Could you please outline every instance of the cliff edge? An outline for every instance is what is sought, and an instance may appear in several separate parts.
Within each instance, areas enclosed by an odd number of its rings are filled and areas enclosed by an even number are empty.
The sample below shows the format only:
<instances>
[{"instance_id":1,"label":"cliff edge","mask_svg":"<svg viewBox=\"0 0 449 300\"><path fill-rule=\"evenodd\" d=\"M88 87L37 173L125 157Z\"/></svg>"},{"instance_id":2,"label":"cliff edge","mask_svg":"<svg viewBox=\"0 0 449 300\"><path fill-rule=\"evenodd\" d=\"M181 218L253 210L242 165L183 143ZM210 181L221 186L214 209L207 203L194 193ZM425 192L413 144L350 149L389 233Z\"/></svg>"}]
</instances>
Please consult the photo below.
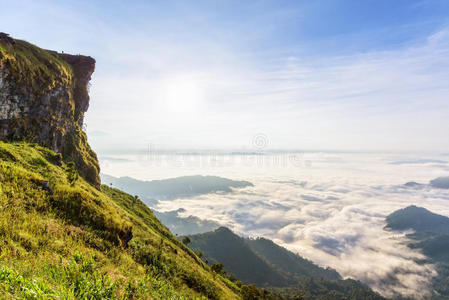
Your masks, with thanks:
<instances>
[{"instance_id":1,"label":"cliff edge","mask_svg":"<svg viewBox=\"0 0 449 300\"><path fill-rule=\"evenodd\" d=\"M65 161L74 161L81 176L96 187L100 187L99 166L96 154L90 147L87 141L87 137L83 129L84 114L89 106L88 84L95 69L95 60L88 56L63 54L53 51L45 50L24 41L13 39L4 33L0 33L0 140L34 142L60 153Z\"/></svg>"}]
</instances>

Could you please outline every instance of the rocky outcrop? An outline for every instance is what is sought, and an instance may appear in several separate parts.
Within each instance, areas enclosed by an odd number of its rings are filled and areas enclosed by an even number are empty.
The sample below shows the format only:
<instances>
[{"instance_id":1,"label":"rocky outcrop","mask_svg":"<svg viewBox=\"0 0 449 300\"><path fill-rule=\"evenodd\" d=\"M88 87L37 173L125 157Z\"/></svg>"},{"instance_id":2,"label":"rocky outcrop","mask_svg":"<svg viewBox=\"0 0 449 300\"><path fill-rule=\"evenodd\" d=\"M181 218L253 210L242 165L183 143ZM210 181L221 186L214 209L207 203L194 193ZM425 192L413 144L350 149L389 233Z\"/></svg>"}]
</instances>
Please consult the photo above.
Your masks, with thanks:
<instances>
[{"instance_id":1,"label":"rocky outcrop","mask_svg":"<svg viewBox=\"0 0 449 300\"><path fill-rule=\"evenodd\" d=\"M89 105L88 85L95 68L95 60L87 56L63 54L42 49L24 41L11 39L8 35L0 33L0 140L21 141L34 142L60 153L66 161L74 161L81 176L91 183L96 186L100 186L99 171L99 166L96 155L87 143L87 138L83 129L84 114L87 110Z\"/></svg>"}]
</instances>

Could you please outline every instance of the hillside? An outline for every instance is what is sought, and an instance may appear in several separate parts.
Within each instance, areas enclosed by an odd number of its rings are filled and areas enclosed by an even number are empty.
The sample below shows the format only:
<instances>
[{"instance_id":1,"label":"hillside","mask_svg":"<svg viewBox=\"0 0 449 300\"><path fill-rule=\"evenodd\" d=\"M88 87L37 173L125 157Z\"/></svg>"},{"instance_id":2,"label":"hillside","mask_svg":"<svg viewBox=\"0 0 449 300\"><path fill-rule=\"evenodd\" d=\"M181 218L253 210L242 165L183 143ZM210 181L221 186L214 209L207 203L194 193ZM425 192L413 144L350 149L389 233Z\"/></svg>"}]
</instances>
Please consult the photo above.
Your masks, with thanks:
<instances>
[{"instance_id":1,"label":"hillside","mask_svg":"<svg viewBox=\"0 0 449 300\"><path fill-rule=\"evenodd\" d=\"M182 296L205 296L211 299L238 299L240 288L211 272L209 267L170 233L153 215L146 205L134 197L118 190L103 186L101 192L81 178L71 185L67 179L70 169L67 164L57 165L59 155L54 152L33 144L0 142L0 293L19 298L35 294L49 297L76 298L160 298L164 299Z\"/></svg>"},{"instance_id":2,"label":"hillside","mask_svg":"<svg viewBox=\"0 0 449 300\"><path fill-rule=\"evenodd\" d=\"M342 280L340 276L335 270L322 268L303 258L277 245L271 241L263 238L251 239L239 237L227 228L221 227L214 231L202 234L190 235L189 247L196 252L201 251L205 259L212 263L221 263L226 271L245 283L251 283L270 289L284 299L384 299L382 297L360 282L352 280Z\"/></svg>"},{"instance_id":3,"label":"hillside","mask_svg":"<svg viewBox=\"0 0 449 300\"><path fill-rule=\"evenodd\" d=\"M143 181L128 177L122 177L118 178L105 174L101 174L102 182L108 185L112 184L112 186L119 188L129 193L137 195L150 204L151 204L151 198L162 199L174 199L184 197L189 197L202 194L221 192L224 193L228 193L232 191L232 188L241 188L249 186L252 186L252 183L245 181L238 181L215 176L200 176L202 175L186 176L161 180Z\"/></svg>"},{"instance_id":4,"label":"hillside","mask_svg":"<svg viewBox=\"0 0 449 300\"><path fill-rule=\"evenodd\" d=\"M283 286L288 283L288 279L284 276L269 266L262 258L255 254L245 242L245 240L236 235L228 229L224 227L220 227L216 231L196 235L188 236L191 240L189 247L195 251L201 250L210 263L220 263L224 265L226 270L231 273L244 282L251 283L261 286L265 285L278 286Z\"/></svg>"},{"instance_id":5,"label":"hillside","mask_svg":"<svg viewBox=\"0 0 449 300\"><path fill-rule=\"evenodd\" d=\"M430 263L435 265L438 275L432 279L433 292L432 299L449 299L449 285L447 279L449 276L449 218L441 215L436 214L424 208L415 206L410 206L396 211L386 217L386 229L399 231L414 230L406 236L410 239L408 246L409 248L418 250L429 258L420 263Z\"/></svg>"},{"instance_id":6,"label":"hillside","mask_svg":"<svg viewBox=\"0 0 449 300\"><path fill-rule=\"evenodd\" d=\"M320 267L296 254L276 244L271 240L263 238L258 238L254 239L245 239L246 244L251 248L251 250L266 261L279 272L286 273L291 277L301 277L305 276L317 279L325 278L326 279L341 279L340 275L334 270L329 268L325 269Z\"/></svg>"}]
</instances>

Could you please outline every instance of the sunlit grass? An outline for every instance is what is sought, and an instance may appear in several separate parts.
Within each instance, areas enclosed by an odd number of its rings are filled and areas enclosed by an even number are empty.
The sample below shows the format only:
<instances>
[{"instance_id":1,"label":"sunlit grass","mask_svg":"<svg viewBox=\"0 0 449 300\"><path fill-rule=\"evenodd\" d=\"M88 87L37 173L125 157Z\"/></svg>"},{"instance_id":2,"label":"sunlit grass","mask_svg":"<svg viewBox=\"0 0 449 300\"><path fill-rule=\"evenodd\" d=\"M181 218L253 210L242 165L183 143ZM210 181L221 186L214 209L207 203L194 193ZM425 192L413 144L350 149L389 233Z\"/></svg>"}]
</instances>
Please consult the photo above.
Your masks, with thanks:
<instances>
[{"instance_id":1,"label":"sunlit grass","mask_svg":"<svg viewBox=\"0 0 449 300\"><path fill-rule=\"evenodd\" d=\"M0 294L8 295L12 298L45 299L180 299L206 298L215 299L239 299L237 288L219 276L215 276L207 265L189 249L175 238L154 216L148 207L136 198L118 190L103 186L101 192L80 177L71 185L67 178L66 164L58 165L57 153L33 144L0 142ZM44 187L44 181L49 181L49 189Z\"/></svg>"}]
</instances>

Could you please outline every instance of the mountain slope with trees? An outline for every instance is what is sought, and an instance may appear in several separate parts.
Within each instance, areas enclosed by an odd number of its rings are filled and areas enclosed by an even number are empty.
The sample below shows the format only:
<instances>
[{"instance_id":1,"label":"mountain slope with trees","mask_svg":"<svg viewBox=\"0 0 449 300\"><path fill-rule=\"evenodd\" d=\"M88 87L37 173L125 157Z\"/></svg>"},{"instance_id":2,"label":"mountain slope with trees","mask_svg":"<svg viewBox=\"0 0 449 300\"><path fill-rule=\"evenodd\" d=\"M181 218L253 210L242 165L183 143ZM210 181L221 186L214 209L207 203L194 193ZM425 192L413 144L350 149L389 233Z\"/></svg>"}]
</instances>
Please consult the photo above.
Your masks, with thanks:
<instances>
[{"instance_id":1,"label":"mountain slope with trees","mask_svg":"<svg viewBox=\"0 0 449 300\"><path fill-rule=\"evenodd\" d=\"M355 280L343 280L335 270L322 268L303 258L277 245L271 241L263 238L251 239L239 237L227 228L221 227L212 232L188 236L188 244L191 249L202 254L203 258L218 268L223 267L225 271L230 273L247 284L254 284L272 291L282 299L385 299L365 285Z\"/></svg>"}]
</instances>

